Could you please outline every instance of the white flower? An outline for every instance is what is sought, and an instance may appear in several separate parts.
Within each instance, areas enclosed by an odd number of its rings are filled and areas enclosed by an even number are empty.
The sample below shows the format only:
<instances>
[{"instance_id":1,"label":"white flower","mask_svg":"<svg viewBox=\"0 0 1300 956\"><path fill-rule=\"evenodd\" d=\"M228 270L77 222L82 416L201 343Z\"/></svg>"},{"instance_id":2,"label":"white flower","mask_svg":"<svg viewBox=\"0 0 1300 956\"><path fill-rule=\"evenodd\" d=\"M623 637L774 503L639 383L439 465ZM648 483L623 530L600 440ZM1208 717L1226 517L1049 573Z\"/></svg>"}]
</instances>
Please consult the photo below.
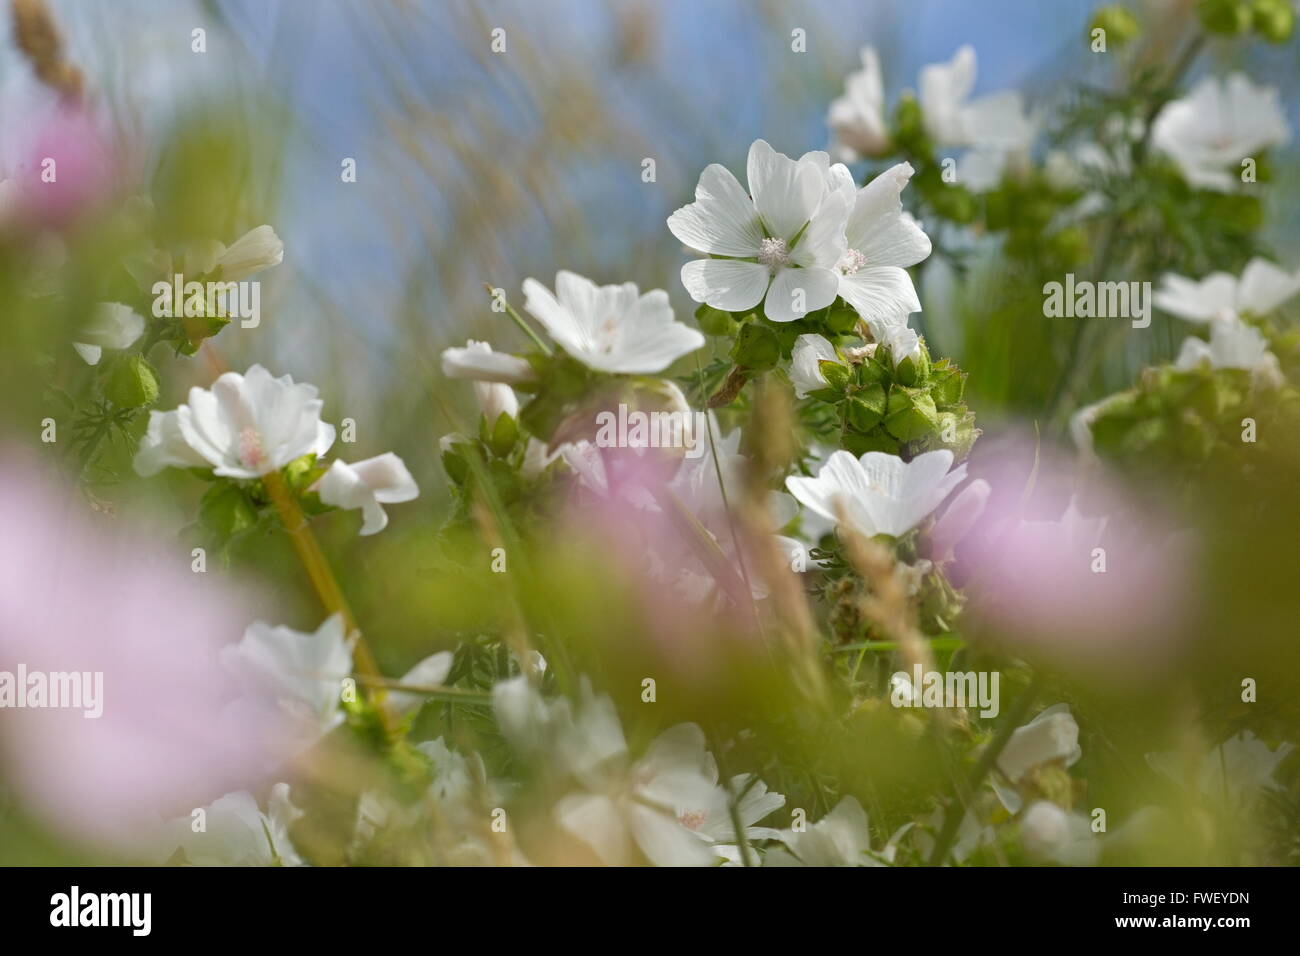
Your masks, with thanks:
<instances>
[{"instance_id":1,"label":"white flower","mask_svg":"<svg viewBox=\"0 0 1300 956\"><path fill-rule=\"evenodd\" d=\"M823 517L836 522L842 520L836 510L842 507L844 519L852 529L868 537L880 534L901 536L930 515L965 477L965 463L952 470L953 456L951 450L941 449L922 453L907 463L897 456L879 452L867 452L858 459L843 449L832 453L815 478L792 476L786 479L787 488L802 504Z\"/></svg>"},{"instance_id":2,"label":"white flower","mask_svg":"<svg viewBox=\"0 0 1300 956\"><path fill-rule=\"evenodd\" d=\"M336 614L327 619L313 635L285 627L256 622L248 628L239 643L221 649L221 665L236 679L254 684L274 698L280 708L296 722L304 744L309 744L341 723L345 717L339 708L342 681L352 674L352 648L345 634L342 616Z\"/></svg>"},{"instance_id":3,"label":"white flower","mask_svg":"<svg viewBox=\"0 0 1300 956\"><path fill-rule=\"evenodd\" d=\"M127 305L113 302L108 302L97 305L87 326L77 333L79 341L73 342L73 347L88 365L97 365L101 358L103 349L123 350L139 339L145 329L145 319Z\"/></svg>"},{"instance_id":4,"label":"white flower","mask_svg":"<svg viewBox=\"0 0 1300 956\"><path fill-rule=\"evenodd\" d=\"M188 403L176 408L174 421L161 413L151 413L150 427L135 460L136 471L145 476L167 465L210 466L217 476L251 480L279 469L305 454L323 455L334 442L335 428L319 419L322 403L314 386L305 383L295 384L290 376L275 378L260 365L254 365L245 376L231 371L220 375L210 390L191 388ZM179 448L174 440L177 429L184 443L200 458L199 463Z\"/></svg>"},{"instance_id":5,"label":"white flower","mask_svg":"<svg viewBox=\"0 0 1300 956\"><path fill-rule=\"evenodd\" d=\"M953 559L955 547L973 527L985 510L992 489L987 481L978 478L965 487L952 501L931 527L929 537L932 558L937 561Z\"/></svg>"},{"instance_id":6,"label":"white flower","mask_svg":"<svg viewBox=\"0 0 1300 956\"><path fill-rule=\"evenodd\" d=\"M465 348L456 347L445 349L442 354L442 370L447 377L472 380L476 382L515 385L531 381L536 377L532 367L526 360L507 353L494 352L489 343L469 339Z\"/></svg>"},{"instance_id":7,"label":"white flower","mask_svg":"<svg viewBox=\"0 0 1300 956\"><path fill-rule=\"evenodd\" d=\"M855 162L865 157L880 155L889 150L890 142L885 115L885 99L880 64L875 48L865 45L860 52L862 69L846 77L845 94L831 102L827 122L835 139L832 151L838 161Z\"/></svg>"},{"instance_id":8,"label":"white flower","mask_svg":"<svg viewBox=\"0 0 1300 956\"><path fill-rule=\"evenodd\" d=\"M825 338L818 334L803 334L798 336L793 347L790 371L790 376L797 398L805 398L809 392L824 388L828 384L820 366L821 361L828 361L842 364L834 346Z\"/></svg>"},{"instance_id":9,"label":"white flower","mask_svg":"<svg viewBox=\"0 0 1300 956\"><path fill-rule=\"evenodd\" d=\"M1237 805L1242 805L1254 799L1260 791L1272 784L1274 771L1294 749L1291 743L1282 743L1274 750L1249 731L1244 731L1222 743L1200 761L1195 784L1205 796ZM1147 762L1154 769L1176 782L1183 782L1184 763L1179 755L1174 753L1147 754Z\"/></svg>"},{"instance_id":10,"label":"white flower","mask_svg":"<svg viewBox=\"0 0 1300 956\"><path fill-rule=\"evenodd\" d=\"M807 826L800 832L792 829L780 831L778 837L795 859L790 860L778 851L768 853L767 865L798 865L831 867L854 866L882 866L881 862L870 855L870 834L867 815L854 796L843 797L833 810L816 823Z\"/></svg>"},{"instance_id":11,"label":"white flower","mask_svg":"<svg viewBox=\"0 0 1300 956\"><path fill-rule=\"evenodd\" d=\"M381 455L351 464L336 459L325 474L313 486L323 503L348 510L361 508L364 518L360 535L371 535L384 529L389 521L382 504L411 501L418 496L418 487L401 458L392 453L386 453Z\"/></svg>"},{"instance_id":12,"label":"white flower","mask_svg":"<svg viewBox=\"0 0 1300 956\"><path fill-rule=\"evenodd\" d=\"M1152 145L1173 158L1189 185L1228 193L1239 187L1242 160L1254 156L1261 150L1285 143L1289 138L1289 130L1276 88L1255 85L1242 73L1233 73L1222 79L1211 76L1202 79L1186 97L1167 103L1156 118L1152 130Z\"/></svg>"},{"instance_id":13,"label":"white flower","mask_svg":"<svg viewBox=\"0 0 1300 956\"><path fill-rule=\"evenodd\" d=\"M604 863L616 866L631 863L633 842L649 861L659 866L705 866L719 863L720 855L710 844L736 841L729 815L729 796L719 785L716 765L705 749L703 731L695 724L680 724L665 731L650 745L645 756L625 772L619 765L627 752L608 752L603 766L613 766L597 791L569 794L556 805L556 816L561 825L593 848ZM744 827L784 804L784 798L756 788L741 818ZM614 727L588 728L588 733L612 742ZM617 720L611 706L598 712L602 721ZM744 777L732 782L743 787Z\"/></svg>"},{"instance_id":14,"label":"white flower","mask_svg":"<svg viewBox=\"0 0 1300 956\"><path fill-rule=\"evenodd\" d=\"M548 702L522 677L495 685L492 699L502 730L513 744L528 753L547 753L585 789L566 795L555 807L555 817L562 827L587 844L607 866L634 863L634 847L656 866L715 865L725 853L725 844L736 842L727 791L719 786L716 763L705 748L703 731L695 724L675 725L654 740L641 760L630 764L626 742L613 703L606 695L595 695L583 677L576 706L563 698ZM750 839L766 838L771 832L751 826L784 803L784 798L755 781L738 806L742 825ZM737 795L750 783L744 775L731 781Z\"/></svg>"},{"instance_id":15,"label":"white flower","mask_svg":"<svg viewBox=\"0 0 1300 956\"><path fill-rule=\"evenodd\" d=\"M516 749L527 755L534 755L553 746L561 727L572 718L567 699L559 698L553 701L542 696L527 676L521 675L495 684L492 688L492 703L497 722L503 734Z\"/></svg>"},{"instance_id":16,"label":"white flower","mask_svg":"<svg viewBox=\"0 0 1300 956\"><path fill-rule=\"evenodd\" d=\"M269 225L262 225L253 229L219 252L215 259L215 266L219 271L219 278L223 281L237 281L281 263L284 255L283 244Z\"/></svg>"},{"instance_id":17,"label":"white flower","mask_svg":"<svg viewBox=\"0 0 1300 956\"><path fill-rule=\"evenodd\" d=\"M885 325L879 331L878 340L881 344L889 347L892 361L896 369L905 359L919 360L920 352L920 339L914 330L905 325Z\"/></svg>"},{"instance_id":18,"label":"white flower","mask_svg":"<svg viewBox=\"0 0 1300 956\"><path fill-rule=\"evenodd\" d=\"M1211 368L1233 368L1251 371L1261 383L1276 386L1284 382L1277 357L1268 351L1268 343L1257 329L1237 320L1216 320L1210 324L1210 342L1196 337L1188 337L1183 342L1174 367L1181 369L1193 369L1207 361Z\"/></svg>"},{"instance_id":19,"label":"white flower","mask_svg":"<svg viewBox=\"0 0 1300 956\"><path fill-rule=\"evenodd\" d=\"M450 651L442 651L422 659L401 677L399 684L413 687L434 688L442 686L448 677L454 662L454 654ZM386 699L390 706L401 716L419 708L427 698L420 693L403 691L390 691Z\"/></svg>"},{"instance_id":20,"label":"white flower","mask_svg":"<svg viewBox=\"0 0 1300 956\"><path fill-rule=\"evenodd\" d=\"M666 292L658 289L641 294L635 283L601 286L577 274L563 270L557 273L555 294L532 277L524 281L525 308L538 319L557 343L571 356L594 370L614 373L651 374L665 370L673 361L705 344L702 333L676 321Z\"/></svg>"},{"instance_id":21,"label":"white flower","mask_svg":"<svg viewBox=\"0 0 1300 956\"><path fill-rule=\"evenodd\" d=\"M690 248L726 259L697 259L682 266L681 281L694 300L724 311L743 312L765 302L764 312L771 321L788 322L830 305L836 299L839 274L834 268L845 251L844 229L852 200L852 176L842 164L831 166L826 152L807 152L797 161L775 151L766 141L756 140L750 148L747 165L748 195L731 172L716 163L705 168L696 187L696 201L677 210L667 221L672 234Z\"/></svg>"},{"instance_id":22,"label":"white flower","mask_svg":"<svg viewBox=\"0 0 1300 956\"><path fill-rule=\"evenodd\" d=\"M924 260L931 252L931 241L914 218L903 211L900 195L915 171L909 163L901 163L890 167L856 192L845 232L846 249L836 263L837 293L859 313L875 334L887 325L897 325L907 313L920 311L921 307L913 282L905 268Z\"/></svg>"},{"instance_id":23,"label":"white flower","mask_svg":"<svg viewBox=\"0 0 1300 956\"><path fill-rule=\"evenodd\" d=\"M997 795L1005 807L1013 813L1019 810L1022 802L1019 793L1013 788L1035 767L1061 760L1066 768L1072 765L1083 755L1078 740L1079 729L1066 704L1062 703L1045 709L1030 722L1014 731L996 761L997 767L1011 784L1010 788L1001 783L996 776L990 778Z\"/></svg>"},{"instance_id":24,"label":"white flower","mask_svg":"<svg viewBox=\"0 0 1300 956\"><path fill-rule=\"evenodd\" d=\"M253 796L245 790L227 794L203 809L204 830L195 833L191 814L167 822L160 848L164 860L169 859L179 846L189 865L197 866L305 866L290 840L288 831L291 824L304 814L290 802L288 783L276 783L272 789L267 812L262 812Z\"/></svg>"},{"instance_id":25,"label":"white flower","mask_svg":"<svg viewBox=\"0 0 1300 956\"><path fill-rule=\"evenodd\" d=\"M1035 859L1046 860L1068 866L1094 866L1100 855L1100 843L1094 835L1088 819L1077 813L1069 813L1053 803L1039 800L1026 809L1019 822L1022 841L1027 853Z\"/></svg>"},{"instance_id":26,"label":"white flower","mask_svg":"<svg viewBox=\"0 0 1300 956\"><path fill-rule=\"evenodd\" d=\"M141 442L133 463L137 473L145 477L153 476L166 467L190 468L211 468L210 462L187 442L181 430L178 411L161 412L152 410L150 416L146 434Z\"/></svg>"},{"instance_id":27,"label":"white flower","mask_svg":"<svg viewBox=\"0 0 1300 956\"><path fill-rule=\"evenodd\" d=\"M1203 323L1216 319L1235 319L1247 314L1257 316L1266 315L1300 292L1300 272L1290 273L1261 258L1254 258L1247 265L1239 278L1225 272L1215 272L1198 282L1175 274L1166 274L1162 279L1162 286L1153 297L1154 304L1167 312L1189 321Z\"/></svg>"},{"instance_id":28,"label":"white flower","mask_svg":"<svg viewBox=\"0 0 1300 956\"><path fill-rule=\"evenodd\" d=\"M963 45L950 62L923 67L919 78L920 92L919 99L926 131L938 146L977 146L1010 149L1023 148L1032 136L1032 127L1025 115L1023 101L1018 91L1005 91L968 101L975 84L976 70L976 53L970 45Z\"/></svg>"}]
</instances>

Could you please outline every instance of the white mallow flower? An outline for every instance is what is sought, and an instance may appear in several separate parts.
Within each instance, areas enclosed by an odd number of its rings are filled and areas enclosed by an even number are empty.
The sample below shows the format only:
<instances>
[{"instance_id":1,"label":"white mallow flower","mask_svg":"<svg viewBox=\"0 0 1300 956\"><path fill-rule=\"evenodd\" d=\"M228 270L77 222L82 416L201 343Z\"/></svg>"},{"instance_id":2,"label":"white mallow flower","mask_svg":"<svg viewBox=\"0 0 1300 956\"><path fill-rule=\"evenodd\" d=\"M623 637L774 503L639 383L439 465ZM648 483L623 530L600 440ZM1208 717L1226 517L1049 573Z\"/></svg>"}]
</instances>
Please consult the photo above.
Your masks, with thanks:
<instances>
[{"instance_id":1,"label":"white mallow flower","mask_svg":"<svg viewBox=\"0 0 1300 956\"><path fill-rule=\"evenodd\" d=\"M635 283L601 286L580 275L564 270L557 273L555 294L534 278L524 280L525 307L546 329L551 336L572 358L597 371L628 374L652 374L662 371L679 358L704 345L703 333L676 321L666 291L657 289L641 294Z\"/></svg>"},{"instance_id":2,"label":"white mallow flower","mask_svg":"<svg viewBox=\"0 0 1300 956\"><path fill-rule=\"evenodd\" d=\"M1012 786L1003 785L996 776L990 778L997 796L1010 812L1018 812L1022 803L1020 795L1014 788L1031 770L1039 766L1058 761L1068 768L1081 757L1082 751L1078 741L1079 727L1070 712L1067 704L1062 703L1047 708L1027 724L1014 731L996 761L997 768Z\"/></svg>"},{"instance_id":3,"label":"white mallow flower","mask_svg":"<svg viewBox=\"0 0 1300 956\"><path fill-rule=\"evenodd\" d=\"M1026 809L1019 822L1021 838L1026 851L1031 857L1068 866L1094 866L1099 858L1101 847L1088 819L1077 813L1068 812L1048 801L1037 801Z\"/></svg>"},{"instance_id":4,"label":"white mallow flower","mask_svg":"<svg viewBox=\"0 0 1300 956\"><path fill-rule=\"evenodd\" d=\"M923 67L919 80L919 100L926 131L938 146L968 146L1022 149L1032 137L1032 125L1025 114L1023 99L1017 91L1003 91L969 101L976 79L976 54L971 46L965 45L958 49L950 62Z\"/></svg>"},{"instance_id":5,"label":"white mallow flower","mask_svg":"<svg viewBox=\"0 0 1300 956\"><path fill-rule=\"evenodd\" d=\"M600 765L589 765L588 776L595 770L599 786L595 791L570 794L557 803L555 812L560 825L589 845L606 865L620 866L631 862L633 844L656 866L714 866L724 855L711 845L735 843L736 839L729 815L729 794L718 785L717 767L705 748L703 731L695 724L680 724L666 731L653 741L642 759L625 770L626 749L607 749ZM741 804L741 823L754 838L767 837L770 831L754 831L748 826L785 803L784 798L755 784L752 799ZM591 726L591 719L574 740L622 741L622 733L613 726ZM611 705L594 713L594 718L604 723L617 720ZM733 786L744 786L746 777L733 780Z\"/></svg>"},{"instance_id":6,"label":"white mallow flower","mask_svg":"<svg viewBox=\"0 0 1300 956\"><path fill-rule=\"evenodd\" d=\"M777 836L788 850L788 854L778 850L769 851L764 865L787 866L797 865L827 867L860 866L879 866L886 865L870 854L870 834L867 815L854 796L843 797L833 810L816 823L807 826L800 832L793 829L780 831Z\"/></svg>"},{"instance_id":7,"label":"white mallow flower","mask_svg":"<svg viewBox=\"0 0 1300 956\"><path fill-rule=\"evenodd\" d=\"M145 328L145 319L129 307L121 303L107 302L96 306L89 323L77 333L79 341L73 342L73 348L88 365L98 365L104 349L119 350L127 348L140 338Z\"/></svg>"},{"instance_id":8,"label":"white mallow flower","mask_svg":"<svg viewBox=\"0 0 1300 956\"><path fill-rule=\"evenodd\" d=\"M1281 385L1284 381L1277 357L1268 351L1268 343L1258 330L1238 320L1216 320L1210 324L1210 338L1208 342L1195 336L1184 339L1174 367L1181 369L1194 369L1205 361L1213 368L1231 368L1252 371L1258 382L1273 386Z\"/></svg>"},{"instance_id":9,"label":"white mallow flower","mask_svg":"<svg viewBox=\"0 0 1300 956\"><path fill-rule=\"evenodd\" d=\"M732 173L717 163L706 167L697 185L695 201L675 211L667 222L673 235L691 249L722 258L697 259L682 266L681 281L694 300L724 311L743 312L764 303L764 312L771 321L788 322L830 305L836 298L840 273L834 268L845 252L845 226L853 198L851 173L841 164L831 165L825 152L808 152L796 161L775 151L766 141L756 140L750 148L747 165L748 195Z\"/></svg>"},{"instance_id":10,"label":"white mallow flower","mask_svg":"<svg viewBox=\"0 0 1300 956\"><path fill-rule=\"evenodd\" d=\"M238 281L283 262L283 244L270 225L261 225L247 232L228 247L216 240L210 240L187 250L184 260L186 275L192 277L211 275L223 281Z\"/></svg>"},{"instance_id":11,"label":"white mallow flower","mask_svg":"<svg viewBox=\"0 0 1300 956\"><path fill-rule=\"evenodd\" d=\"M515 392L508 385L475 381L473 387L477 402L487 422L491 425L495 425L502 415L512 419L517 419L519 414L519 403Z\"/></svg>"},{"instance_id":12,"label":"white mallow flower","mask_svg":"<svg viewBox=\"0 0 1300 956\"><path fill-rule=\"evenodd\" d=\"M703 731L696 724L675 725L653 741L642 759L632 764L616 710L608 696L594 694L587 679L582 679L576 705L564 698L546 700L522 676L494 686L493 704L504 733L512 744L529 754L548 754L584 788L561 799L554 809L560 825L589 846L606 865L625 865L635 860L634 847L653 864L663 866L709 866L727 855L727 845L736 842L727 790L720 786L716 764L705 748ZM750 839L768 838L773 832L752 826L784 803L784 798L742 775L730 781L735 794L750 788L738 805L741 823Z\"/></svg>"},{"instance_id":13,"label":"white mallow flower","mask_svg":"<svg viewBox=\"0 0 1300 956\"><path fill-rule=\"evenodd\" d=\"M845 162L853 162L887 152L891 146L885 114L885 100L883 82L879 58L874 48L868 45L860 50L862 69L852 73L846 78L845 93L831 103L826 121L834 138L832 153L836 159Z\"/></svg>"},{"instance_id":14,"label":"white mallow flower","mask_svg":"<svg viewBox=\"0 0 1300 956\"><path fill-rule=\"evenodd\" d=\"M1194 785L1207 797L1240 806L1253 800L1264 788L1273 785L1273 773L1294 748L1291 743L1281 743L1274 750L1249 731L1243 731L1223 743L1200 760L1195 781L1185 779L1186 765L1180 754L1172 753L1148 754L1146 760L1151 767L1175 782Z\"/></svg>"},{"instance_id":15,"label":"white mallow flower","mask_svg":"<svg viewBox=\"0 0 1300 956\"><path fill-rule=\"evenodd\" d=\"M339 460L334 461L327 472L313 485L323 503L347 510L362 509L364 519L360 534L369 535L379 532L387 526L388 520L383 504L406 502L418 497L418 487L401 458L391 452L350 464Z\"/></svg>"},{"instance_id":16,"label":"white mallow flower","mask_svg":"<svg viewBox=\"0 0 1300 956\"><path fill-rule=\"evenodd\" d=\"M921 311L921 306L907 268L923 260L931 253L932 243L917 221L903 210L900 195L915 171L908 162L890 167L856 192L845 230L845 250L836 262L837 294L850 304L875 332L889 324L897 324L907 313Z\"/></svg>"},{"instance_id":17,"label":"white mallow flower","mask_svg":"<svg viewBox=\"0 0 1300 956\"><path fill-rule=\"evenodd\" d=\"M1239 277L1223 272L1215 272L1198 281L1174 274L1166 274L1162 279L1162 286L1153 296L1154 304L1165 311L1189 321L1203 323L1216 319L1236 319L1247 314L1258 316L1267 315L1300 292L1300 272L1291 273L1258 256L1249 262Z\"/></svg>"},{"instance_id":18,"label":"white mallow flower","mask_svg":"<svg viewBox=\"0 0 1300 956\"><path fill-rule=\"evenodd\" d=\"M171 858L177 849L183 851L187 864L195 866L305 866L289 837L289 826L304 813L291 803L289 784L277 783L272 788L266 813L260 809L255 798L245 790L224 795L202 810L205 829L195 833L193 815L187 815L165 823L159 846L160 855L164 861Z\"/></svg>"},{"instance_id":19,"label":"white mallow flower","mask_svg":"<svg viewBox=\"0 0 1300 956\"><path fill-rule=\"evenodd\" d=\"M892 361L896 369L905 359L919 359L921 347L920 338L914 330L903 324L883 325L877 336L879 343L889 348Z\"/></svg>"},{"instance_id":20,"label":"white mallow flower","mask_svg":"<svg viewBox=\"0 0 1300 956\"><path fill-rule=\"evenodd\" d=\"M796 338L792 351L790 377L795 389L796 396L801 399L807 397L809 392L827 387L827 383L820 365L823 360L843 364L833 345L825 338L818 334L802 334Z\"/></svg>"},{"instance_id":21,"label":"white mallow flower","mask_svg":"<svg viewBox=\"0 0 1300 956\"><path fill-rule=\"evenodd\" d=\"M881 452L867 452L858 459L846 451L838 450L831 454L816 477L792 476L786 479L787 488L800 503L828 520L846 522L850 528L868 537L880 534L901 536L928 517L966 476L966 464L951 469L954 457L950 450L942 449L923 453L906 463L901 457Z\"/></svg>"},{"instance_id":22,"label":"white mallow flower","mask_svg":"<svg viewBox=\"0 0 1300 956\"><path fill-rule=\"evenodd\" d=\"M222 648L220 660L223 668L237 680L247 682L276 700L278 706L294 720L298 734L307 745L337 726L345 719L339 707L343 680L352 674L352 645L345 634L342 616L336 614L327 619L314 634L299 632L284 626L271 626L261 622L252 623L238 643Z\"/></svg>"},{"instance_id":23,"label":"white mallow flower","mask_svg":"<svg viewBox=\"0 0 1300 956\"><path fill-rule=\"evenodd\" d=\"M1267 148L1283 144L1289 139L1289 130L1276 88L1254 85L1243 73L1233 73L1224 78L1209 76L1201 80L1186 97L1167 103L1157 116L1152 127L1152 145L1172 158L1190 186L1228 193L1239 187L1242 161Z\"/></svg>"},{"instance_id":24,"label":"white mallow flower","mask_svg":"<svg viewBox=\"0 0 1300 956\"><path fill-rule=\"evenodd\" d=\"M245 376L231 371L220 375L210 390L191 388L188 402L171 413L151 412L150 426L135 460L136 471L147 476L166 466L211 467L217 476L251 480L275 471L306 454L323 455L335 441L335 427L319 419L323 403L313 385L294 382L289 375L275 378L260 365L254 365ZM177 435L194 454L182 450L176 441Z\"/></svg>"},{"instance_id":25,"label":"white mallow flower","mask_svg":"<svg viewBox=\"0 0 1300 956\"><path fill-rule=\"evenodd\" d=\"M187 441L181 429L178 410L163 412L152 410L150 414L147 430L140 444L133 462L136 472L145 478L154 475L166 467L191 468L210 468L212 464Z\"/></svg>"},{"instance_id":26,"label":"white mallow flower","mask_svg":"<svg viewBox=\"0 0 1300 956\"><path fill-rule=\"evenodd\" d=\"M489 343L469 339L465 348L455 347L445 349L442 354L442 370L447 377L472 380L477 382L513 385L528 382L536 377L532 367L526 360L507 353L495 352Z\"/></svg>"}]
</instances>

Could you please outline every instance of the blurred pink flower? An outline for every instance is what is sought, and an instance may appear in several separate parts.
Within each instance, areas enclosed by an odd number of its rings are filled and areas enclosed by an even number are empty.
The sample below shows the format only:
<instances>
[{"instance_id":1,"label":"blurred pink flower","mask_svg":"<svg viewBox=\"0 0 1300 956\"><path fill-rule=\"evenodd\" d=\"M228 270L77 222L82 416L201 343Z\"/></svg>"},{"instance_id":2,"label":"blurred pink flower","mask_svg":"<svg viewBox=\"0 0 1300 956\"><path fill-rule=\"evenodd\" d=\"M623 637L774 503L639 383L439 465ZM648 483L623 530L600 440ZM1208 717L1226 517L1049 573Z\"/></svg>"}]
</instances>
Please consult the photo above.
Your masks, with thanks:
<instances>
[{"instance_id":1,"label":"blurred pink flower","mask_svg":"<svg viewBox=\"0 0 1300 956\"><path fill-rule=\"evenodd\" d=\"M186 813L259 778L288 734L271 700L249 701L256 688L236 686L218 665L218 649L243 633L248 598L210 574L192 572L190 551L92 527L75 492L55 485L30 462L0 448L0 616L0 671L102 673L101 716L88 716L81 707L5 709L0 724L0 762L20 804L55 827L83 839L126 848L157 820ZM237 695L243 703L237 710L227 706Z\"/></svg>"},{"instance_id":2,"label":"blurred pink flower","mask_svg":"<svg viewBox=\"0 0 1300 956\"><path fill-rule=\"evenodd\" d=\"M1095 467L1082 470L1072 457L1014 438L1000 443L988 442L970 472L985 479L991 488L983 515L956 546L955 580L966 588L969 615L1014 651L1101 676L1135 676L1168 658L1192 613L1195 591L1189 541L1161 510Z\"/></svg>"},{"instance_id":3,"label":"blurred pink flower","mask_svg":"<svg viewBox=\"0 0 1300 956\"><path fill-rule=\"evenodd\" d=\"M744 586L747 575L757 598L765 591L756 576L757 560L749 553L741 566L719 489L712 450L698 458L682 460L636 450L585 445L566 453L565 458L577 476L575 494L565 515L568 528L609 556L606 569L629 583L641 611L638 618L656 652L681 675L710 680L727 644L719 635L742 639L747 651L755 648L749 628L751 596ZM731 494L738 494L738 434L719 440L720 466ZM711 569L700 556L708 552L716 564Z\"/></svg>"},{"instance_id":4,"label":"blurred pink flower","mask_svg":"<svg viewBox=\"0 0 1300 956\"><path fill-rule=\"evenodd\" d=\"M15 165L10 171L5 206L7 216L26 226L62 228L91 215L111 198L116 189L122 169L122 155L104 124L85 105L61 103L30 116L11 136L16 143L8 154Z\"/></svg>"}]
</instances>

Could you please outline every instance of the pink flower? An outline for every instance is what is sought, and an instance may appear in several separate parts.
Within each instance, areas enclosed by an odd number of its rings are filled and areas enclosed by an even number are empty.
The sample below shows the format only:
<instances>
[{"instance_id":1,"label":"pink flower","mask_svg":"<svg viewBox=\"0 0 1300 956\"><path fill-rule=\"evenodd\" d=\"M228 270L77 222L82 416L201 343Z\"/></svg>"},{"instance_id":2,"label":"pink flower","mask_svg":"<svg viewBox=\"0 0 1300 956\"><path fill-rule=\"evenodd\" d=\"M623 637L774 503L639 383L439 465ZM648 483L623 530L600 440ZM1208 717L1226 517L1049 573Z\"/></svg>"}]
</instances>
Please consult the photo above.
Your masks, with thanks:
<instances>
[{"instance_id":1,"label":"pink flower","mask_svg":"<svg viewBox=\"0 0 1300 956\"><path fill-rule=\"evenodd\" d=\"M238 688L217 664L219 647L238 639L247 623L249 598L212 574L192 572L189 546L163 545L95 528L81 512L76 492L55 485L10 450L0 449L0 528L0 673L103 675L96 701L77 706L7 709L0 724L0 763L21 807L73 836L125 848L157 820L182 814L253 782L269 764L275 747L288 736L271 700L249 700L256 688ZM82 690L94 694L95 678L85 676ZM227 706L238 695L244 703L237 711Z\"/></svg>"},{"instance_id":2,"label":"pink flower","mask_svg":"<svg viewBox=\"0 0 1300 956\"><path fill-rule=\"evenodd\" d=\"M1004 443L982 442L982 460L971 464L972 474L981 474L992 488L983 515L957 545L954 578L967 589L969 617L1013 651L1068 667L1115 676L1140 673L1168 658L1195 607L1189 542L1159 509L1096 468L1080 472L1073 460L1048 447L1039 448L1035 467L1035 446L1014 439Z\"/></svg>"},{"instance_id":3,"label":"pink flower","mask_svg":"<svg viewBox=\"0 0 1300 956\"><path fill-rule=\"evenodd\" d=\"M103 124L84 106L64 103L30 119L26 129L13 134L18 143L15 157L16 165L10 174L12 196L6 202L8 214L24 225L64 228L95 213L115 192L122 163L119 151Z\"/></svg>"}]
</instances>

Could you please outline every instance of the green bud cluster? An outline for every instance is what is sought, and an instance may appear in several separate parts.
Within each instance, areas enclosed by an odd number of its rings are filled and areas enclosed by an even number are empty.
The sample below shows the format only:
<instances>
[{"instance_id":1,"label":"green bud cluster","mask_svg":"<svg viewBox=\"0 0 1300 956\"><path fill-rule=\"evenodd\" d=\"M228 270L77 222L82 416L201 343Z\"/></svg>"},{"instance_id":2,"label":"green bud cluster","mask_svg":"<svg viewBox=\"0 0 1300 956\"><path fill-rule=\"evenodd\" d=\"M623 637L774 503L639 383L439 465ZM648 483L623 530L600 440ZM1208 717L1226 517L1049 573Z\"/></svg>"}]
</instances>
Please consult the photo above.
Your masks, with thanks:
<instances>
[{"instance_id":1,"label":"green bud cluster","mask_svg":"<svg viewBox=\"0 0 1300 956\"><path fill-rule=\"evenodd\" d=\"M1164 366L1146 369L1135 388L1107 400L1091 423L1093 449L1099 457L1137 469L1171 467L1193 470L1237 456L1252 442L1265 442L1280 432L1272 426L1278 415L1300 412L1300 393L1290 384L1277 391L1262 384L1250 370L1200 367L1185 370Z\"/></svg>"},{"instance_id":2,"label":"green bud cluster","mask_svg":"<svg viewBox=\"0 0 1300 956\"><path fill-rule=\"evenodd\" d=\"M836 407L841 424L840 445L856 455L876 450L909 458L924 451L948 447L958 459L968 454L980 431L974 426L974 416L963 402L966 374L947 359L933 361L923 339L915 356L907 356L896 367L887 346L882 345L853 365L824 361L820 365L828 387L810 392L811 396Z\"/></svg>"}]
</instances>

